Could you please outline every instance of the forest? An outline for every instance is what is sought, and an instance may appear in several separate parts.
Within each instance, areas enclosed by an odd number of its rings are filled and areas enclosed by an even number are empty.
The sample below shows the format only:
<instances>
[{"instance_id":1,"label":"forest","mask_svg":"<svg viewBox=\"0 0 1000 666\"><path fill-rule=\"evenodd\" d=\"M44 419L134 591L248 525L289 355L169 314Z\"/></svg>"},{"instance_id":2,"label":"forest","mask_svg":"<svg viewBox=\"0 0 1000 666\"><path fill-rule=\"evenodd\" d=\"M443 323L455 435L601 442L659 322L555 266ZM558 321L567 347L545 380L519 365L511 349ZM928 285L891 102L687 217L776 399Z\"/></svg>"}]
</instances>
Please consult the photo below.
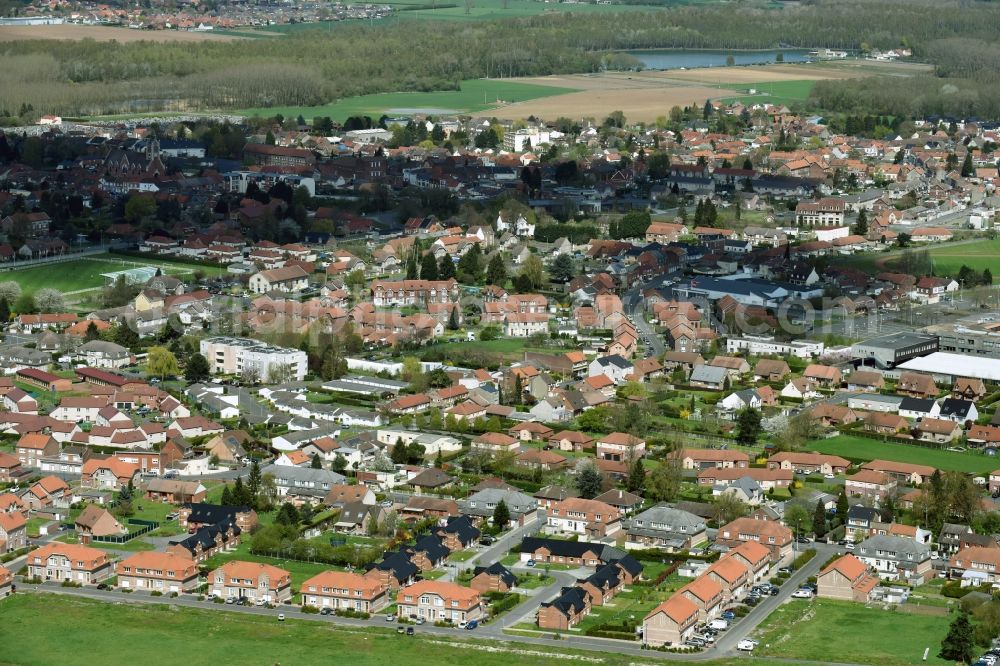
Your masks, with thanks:
<instances>
[{"instance_id":1,"label":"forest","mask_svg":"<svg viewBox=\"0 0 1000 666\"><path fill-rule=\"evenodd\" d=\"M721 48L824 47L850 49L911 46L916 57L936 64L936 77L885 78L817 84L813 101L824 109L857 112L870 105L882 113L995 113L1000 92L992 90L1000 55L994 36L1000 32L1000 4L961 1L891 0L819 0L774 10L748 6L683 6L627 14L629 21L610 22L607 14L565 14L473 23L426 21L416 30L413 23L340 25L337 30L302 31L280 38L188 43L116 42L30 40L0 44L0 114L10 125L47 112L68 116L160 111L180 111L319 104L360 94L393 91L427 91L456 89L460 80L600 71L611 52L636 48Z\"/></svg>"}]
</instances>

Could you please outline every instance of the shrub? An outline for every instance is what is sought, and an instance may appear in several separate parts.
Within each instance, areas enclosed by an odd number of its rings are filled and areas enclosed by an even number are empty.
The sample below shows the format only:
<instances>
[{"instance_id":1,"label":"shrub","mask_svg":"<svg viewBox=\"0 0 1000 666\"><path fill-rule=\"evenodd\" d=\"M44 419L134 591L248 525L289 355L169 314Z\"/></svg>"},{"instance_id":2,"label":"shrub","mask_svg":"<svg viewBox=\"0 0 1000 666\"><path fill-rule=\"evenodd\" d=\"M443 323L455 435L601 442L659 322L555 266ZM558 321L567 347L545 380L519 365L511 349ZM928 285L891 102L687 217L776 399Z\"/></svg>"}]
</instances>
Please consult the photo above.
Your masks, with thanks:
<instances>
[{"instance_id":1,"label":"shrub","mask_svg":"<svg viewBox=\"0 0 1000 666\"><path fill-rule=\"evenodd\" d=\"M83 585L80 583L68 580L63 580L60 585L65 588L79 588Z\"/></svg>"},{"instance_id":2,"label":"shrub","mask_svg":"<svg viewBox=\"0 0 1000 666\"><path fill-rule=\"evenodd\" d=\"M171 598L177 598L179 595L179 593L177 592L171 592L169 596Z\"/></svg>"},{"instance_id":3,"label":"shrub","mask_svg":"<svg viewBox=\"0 0 1000 666\"><path fill-rule=\"evenodd\" d=\"M155 590L150 593L150 596L155 597L162 597L163 595L162 591L156 590Z\"/></svg>"},{"instance_id":4,"label":"shrub","mask_svg":"<svg viewBox=\"0 0 1000 666\"><path fill-rule=\"evenodd\" d=\"M305 614L319 614L320 610L318 607L311 605L302 605L301 611Z\"/></svg>"},{"instance_id":5,"label":"shrub","mask_svg":"<svg viewBox=\"0 0 1000 666\"><path fill-rule=\"evenodd\" d=\"M219 604L223 604L226 602L225 601L222 597L216 596L217 597L213 597L213 603Z\"/></svg>"},{"instance_id":6,"label":"shrub","mask_svg":"<svg viewBox=\"0 0 1000 666\"><path fill-rule=\"evenodd\" d=\"M800 554L794 561L791 567L793 571L798 570L810 561L816 554L816 549L809 549Z\"/></svg>"},{"instance_id":7,"label":"shrub","mask_svg":"<svg viewBox=\"0 0 1000 666\"><path fill-rule=\"evenodd\" d=\"M351 609L337 609L333 612L336 616L359 619L369 619L371 616L368 612L358 611Z\"/></svg>"}]
</instances>

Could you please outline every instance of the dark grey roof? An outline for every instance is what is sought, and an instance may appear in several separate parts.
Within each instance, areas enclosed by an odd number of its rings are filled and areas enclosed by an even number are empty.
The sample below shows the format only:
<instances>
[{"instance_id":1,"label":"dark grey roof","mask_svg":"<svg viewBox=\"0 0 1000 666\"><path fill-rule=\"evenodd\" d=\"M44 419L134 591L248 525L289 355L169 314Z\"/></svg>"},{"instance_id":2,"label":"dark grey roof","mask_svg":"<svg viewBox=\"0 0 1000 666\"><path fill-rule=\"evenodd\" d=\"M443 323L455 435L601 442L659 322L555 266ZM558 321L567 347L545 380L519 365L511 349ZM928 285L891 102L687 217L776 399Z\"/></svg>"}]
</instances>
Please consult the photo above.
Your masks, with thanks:
<instances>
[{"instance_id":1,"label":"dark grey roof","mask_svg":"<svg viewBox=\"0 0 1000 666\"><path fill-rule=\"evenodd\" d=\"M440 528L441 532L456 535L460 542L467 544L472 542L479 538L481 531L473 525L471 519L467 516L451 516L444 527Z\"/></svg>"},{"instance_id":2,"label":"dark grey roof","mask_svg":"<svg viewBox=\"0 0 1000 666\"><path fill-rule=\"evenodd\" d=\"M513 587L517 581L516 576L506 567L498 561L487 567L479 566L474 569L474 576L484 572L488 575L497 576L509 587Z\"/></svg>"},{"instance_id":3,"label":"dark grey roof","mask_svg":"<svg viewBox=\"0 0 1000 666\"><path fill-rule=\"evenodd\" d=\"M385 555L382 560L369 566L367 570L377 569L381 571L387 571L391 572L395 579L400 582L406 581L418 573L418 569L410 560L409 555L401 551L394 551Z\"/></svg>"}]
</instances>

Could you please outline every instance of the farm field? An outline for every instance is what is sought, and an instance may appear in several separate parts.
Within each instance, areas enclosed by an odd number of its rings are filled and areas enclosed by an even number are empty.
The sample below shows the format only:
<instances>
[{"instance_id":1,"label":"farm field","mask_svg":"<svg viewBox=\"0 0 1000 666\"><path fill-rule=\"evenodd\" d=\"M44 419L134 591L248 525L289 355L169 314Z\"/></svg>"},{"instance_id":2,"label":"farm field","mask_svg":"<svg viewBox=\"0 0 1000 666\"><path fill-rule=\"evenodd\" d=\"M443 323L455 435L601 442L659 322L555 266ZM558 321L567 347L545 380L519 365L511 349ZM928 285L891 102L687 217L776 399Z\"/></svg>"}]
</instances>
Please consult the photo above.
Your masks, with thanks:
<instances>
[{"instance_id":1,"label":"farm field","mask_svg":"<svg viewBox=\"0 0 1000 666\"><path fill-rule=\"evenodd\" d=\"M0 26L0 42L31 39L81 40L86 38L98 41L117 41L123 43L143 41L160 42L193 42L209 40L226 41L238 38L231 35L219 35L208 32L193 32L169 30L138 30L121 27L80 25L76 24L16 26Z\"/></svg>"},{"instance_id":2,"label":"farm field","mask_svg":"<svg viewBox=\"0 0 1000 666\"><path fill-rule=\"evenodd\" d=\"M577 654L586 654L586 663L598 666L625 666L635 658L612 654L578 653L564 646L555 651L544 647L457 639L431 638L419 633L413 637L398 636L393 629L350 629L319 621L288 620L279 624L273 617L231 612L222 607L203 610L162 605L116 604L58 595L20 593L2 602L4 621L0 626L0 645L13 646L0 660L25 666L47 666L51 664L108 665L133 663L138 659L150 666L176 664L179 655L194 655L192 663L291 664L302 666L347 662L355 666L382 666L398 663L404 653L408 666L436 666L473 660L480 666L507 666L517 664L553 666L575 663ZM737 658L698 662L706 666L733 666L746 660ZM753 663L768 666L768 660L755 659Z\"/></svg>"},{"instance_id":3,"label":"farm field","mask_svg":"<svg viewBox=\"0 0 1000 666\"><path fill-rule=\"evenodd\" d=\"M386 3L397 9L397 15L387 20L429 19L451 21L474 21L521 18L546 14L579 13L594 14L604 14L643 11L655 11L663 7L647 5L619 5L580 3L553 3L534 0L490 0L476 0L466 13L465 0L451 0L434 3L426 1L417 0L408 2L393 1ZM682 0L672 4L682 5L693 4L710 4L712 0L686 1ZM437 8L432 8L432 4L441 5Z\"/></svg>"},{"instance_id":4,"label":"farm field","mask_svg":"<svg viewBox=\"0 0 1000 666\"><path fill-rule=\"evenodd\" d=\"M317 116L328 116L335 120L342 121L351 116L370 116L376 119L382 115L406 115L419 113L445 115L473 113L506 104L576 92L563 87L541 85L511 80L476 79L462 81L458 91L380 93L343 99L327 105L314 107L277 107L245 109L236 113L252 116L273 116L280 113L286 117L294 117L300 114L308 121Z\"/></svg>"},{"instance_id":5,"label":"farm field","mask_svg":"<svg viewBox=\"0 0 1000 666\"><path fill-rule=\"evenodd\" d=\"M847 435L840 435L826 440L815 440L806 445L807 450L827 454L866 460L879 459L932 466L945 471L958 471L977 474L985 474L1000 467L1000 463L994 458L971 452L955 452L887 442Z\"/></svg>"},{"instance_id":6,"label":"farm field","mask_svg":"<svg viewBox=\"0 0 1000 666\"><path fill-rule=\"evenodd\" d=\"M901 666L920 663L933 664L949 664L936 656L951 619L947 616L910 614L866 607L862 604L822 599L810 602L794 600L778 608L755 633L760 645L753 655L824 662L834 659L839 662ZM930 648L928 659L922 662L924 648Z\"/></svg>"},{"instance_id":7,"label":"farm field","mask_svg":"<svg viewBox=\"0 0 1000 666\"><path fill-rule=\"evenodd\" d=\"M43 288L53 288L70 295L77 293L99 289L107 283L107 279L100 274L144 266L153 266L161 268L164 273L181 277L192 274L197 269L208 275L222 274L224 268L139 259L128 257L115 257L109 254L101 254L54 264L34 266L26 268L17 268L0 272L0 282L12 280L18 282L24 292L33 293Z\"/></svg>"},{"instance_id":8,"label":"farm field","mask_svg":"<svg viewBox=\"0 0 1000 666\"><path fill-rule=\"evenodd\" d=\"M545 119L553 119L562 116L603 118L613 111L621 109L629 120L650 122L667 114L672 106L701 105L708 99L744 99L755 102L790 103L807 98L815 82L820 80L854 78L890 72L903 76L925 71L925 66L904 66L897 69L898 63L885 63L886 67L864 61L757 65L736 67L715 67L635 72L610 72L525 78L517 80L542 85L576 88L578 92L554 97L542 98L491 109L498 117L519 118L534 114ZM745 91L751 87L770 94L746 95Z\"/></svg>"}]
</instances>

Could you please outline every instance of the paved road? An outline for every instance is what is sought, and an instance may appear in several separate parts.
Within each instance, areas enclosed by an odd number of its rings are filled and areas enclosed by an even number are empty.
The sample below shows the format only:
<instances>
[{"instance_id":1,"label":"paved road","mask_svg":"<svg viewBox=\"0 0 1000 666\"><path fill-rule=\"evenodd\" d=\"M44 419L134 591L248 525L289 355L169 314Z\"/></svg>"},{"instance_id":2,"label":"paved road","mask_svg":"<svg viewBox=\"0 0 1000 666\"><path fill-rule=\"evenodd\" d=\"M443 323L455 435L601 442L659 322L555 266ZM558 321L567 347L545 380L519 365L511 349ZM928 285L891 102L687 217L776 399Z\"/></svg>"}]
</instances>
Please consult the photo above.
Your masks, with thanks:
<instances>
[{"instance_id":1,"label":"paved road","mask_svg":"<svg viewBox=\"0 0 1000 666\"><path fill-rule=\"evenodd\" d=\"M644 311L642 307L642 289L653 285L636 285L627 291L623 302L626 312L642 337L648 341L648 346L656 357L660 357L667 349L662 335L656 332L646 320Z\"/></svg>"},{"instance_id":2,"label":"paved road","mask_svg":"<svg viewBox=\"0 0 1000 666\"><path fill-rule=\"evenodd\" d=\"M748 615L735 622L729 631L724 633L713 647L699 653L679 654L645 650L636 643L582 636L557 639L543 637L504 635L504 627L522 621L521 617L529 615L549 595L535 594L528 603L533 606L520 606L508 613L509 620L483 625L473 633L455 628L437 627L427 624L417 627L416 632L455 639L479 638L537 647L564 648L568 645L574 649L607 653L627 654L648 660L700 662L734 655L736 643L749 634L779 605L785 602L795 589L810 576L815 574L836 547L817 543L817 555L802 569L794 574L782 588L779 595L765 600ZM100 591L93 588L63 588L52 582L40 585L22 585L18 592L31 593L41 592L89 598L112 603L157 604L268 616L275 616L281 611L287 618L357 627L393 627L381 615L365 620L302 613L297 606L286 605L273 609L216 604L185 595L177 598L153 597L138 592L129 594L114 590ZM552 588L562 585L576 577L571 572L549 572L558 579ZM802 663L795 660L768 658L770 662Z\"/></svg>"}]
</instances>

